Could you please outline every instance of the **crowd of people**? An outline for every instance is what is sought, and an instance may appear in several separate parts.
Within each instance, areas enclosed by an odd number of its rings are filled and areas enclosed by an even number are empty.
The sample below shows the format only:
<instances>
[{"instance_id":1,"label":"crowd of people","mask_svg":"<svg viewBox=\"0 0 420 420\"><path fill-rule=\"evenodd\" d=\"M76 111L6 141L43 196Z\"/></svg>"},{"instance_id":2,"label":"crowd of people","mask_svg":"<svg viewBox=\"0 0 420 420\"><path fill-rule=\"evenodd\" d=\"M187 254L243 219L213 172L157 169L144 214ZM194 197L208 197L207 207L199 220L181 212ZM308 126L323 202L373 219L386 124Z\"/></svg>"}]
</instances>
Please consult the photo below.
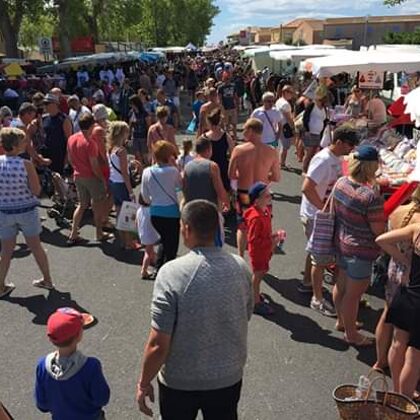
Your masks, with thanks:
<instances>
[{"instance_id":1,"label":"crowd of people","mask_svg":"<svg viewBox=\"0 0 420 420\"><path fill-rule=\"evenodd\" d=\"M395 391L417 399L416 387L420 377L420 337L416 319L420 313L419 241L420 225L418 219L420 188L413 194L413 203L399 207L389 221L387 234L382 198L375 182L380 159L374 146L358 146L360 138L354 127L346 123L334 129L330 144L321 149L321 137L330 124L329 110L336 100L333 81L329 87L321 85L311 94L306 93L307 79L298 81L263 72L254 72L247 62L233 54L227 57L216 56L211 59L187 57L170 64L129 69L109 67L68 72L64 84L41 91L16 90L19 99L15 111L4 105L0 110L0 230L1 248L0 271L0 298L7 298L16 287L6 279L19 230L23 234L43 276L32 285L49 290L55 287L49 271L49 261L40 241L41 225L38 207L49 176L58 195L58 179L71 179L77 189L77 201L66 245L77 246L86 242L80 226L87 208L92 208L97 241L111 241L114 237L110 214L121 216L125 202L138 203L136 241L130 232L118 229L116 244L128 252L144 249L140 277L155 280L150 334L144 352L137 393L140 410L147 415L153 415L147 399L154 401L153 379L158 376L161 419L195 419L200 409L205 419L236 419L247 349L247 326L252 313L270 317L274 310L259 287L269 270L271 257L282 235L272 227L271 185L280 181L282 170L290 170L290 151L294 146L298 162L302 163L302 198L300 216L306 237L311 242L318 212L331 210L335 218L335 252L328 255L311 251L307 257L303 279L297 290L311 294L310 308L324 315L337 318L336 328L350 346L377 346L376 369L390 368ZM37 407L57 419L103 419L110 392L99 361L77 351L86 319L72 308L61 308L48 319L47 335L57 350L40 360L37 367L35 397ZM391 257L385 309L377 328L376 339L362 334L357 310L370 282L373 264L383 249ZM377 127L386 123L386 110L379 96L366 100L358 87L352 89L344 107L351 116L366 115ZM235 212L238 256L224 251L224 215ZM334 272L333 302L324 297L323 277L326 270ZM175 135L184 129L195 138L177 142ZM177 258L181 237L189 253ZM191 122L183 120L182 106L191 110ZM342 157L348 157L348 174L343 176ZM241 139L238 133L239 115L245 118Z\"/></svg>"}]
</instances>

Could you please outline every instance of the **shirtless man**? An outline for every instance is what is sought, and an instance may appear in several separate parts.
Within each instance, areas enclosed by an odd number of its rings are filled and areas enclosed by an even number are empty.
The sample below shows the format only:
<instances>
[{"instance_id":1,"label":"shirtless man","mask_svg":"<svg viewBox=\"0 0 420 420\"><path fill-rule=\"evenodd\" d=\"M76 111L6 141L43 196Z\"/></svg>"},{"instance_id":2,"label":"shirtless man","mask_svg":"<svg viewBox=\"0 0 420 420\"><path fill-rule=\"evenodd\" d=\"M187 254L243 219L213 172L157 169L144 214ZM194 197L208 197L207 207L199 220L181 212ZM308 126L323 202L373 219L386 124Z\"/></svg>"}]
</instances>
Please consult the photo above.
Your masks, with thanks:
<instances>
[{"instance_id":1,"label":"shirtless man","mask_svg":"<svg viewBox=\"0 0 420 420\"><path fill-rule=\"evenodd\" d=\"M208 101L204 104L202 106L200 110L199 125L197 134L197 138L198 138L207 131L211 128L208 126L207 117L210 113L210 112L219 107L218 94L216 88L209 88L208 90L207 97Z\"/></svg>"},{"instance_id":2,"label":"shirtless man","mask_svg":"<svg viewBox=\"0 0 420 420\"><path fill-rule=\"evenodd\" d=\"M243 257L246 249L246 231L242 214L250 204L248 190L255 182L260 181L268 184L272 182L278 182L280 179L280 164L279 155L276 149L262 143L263 125L260 120L251 117L244 125L243 133L246 142L235 147L231 156L229 168L229 179L237 181L237 217L238 223L237 240L239 255Z\"/></svg>"}]
</instances>

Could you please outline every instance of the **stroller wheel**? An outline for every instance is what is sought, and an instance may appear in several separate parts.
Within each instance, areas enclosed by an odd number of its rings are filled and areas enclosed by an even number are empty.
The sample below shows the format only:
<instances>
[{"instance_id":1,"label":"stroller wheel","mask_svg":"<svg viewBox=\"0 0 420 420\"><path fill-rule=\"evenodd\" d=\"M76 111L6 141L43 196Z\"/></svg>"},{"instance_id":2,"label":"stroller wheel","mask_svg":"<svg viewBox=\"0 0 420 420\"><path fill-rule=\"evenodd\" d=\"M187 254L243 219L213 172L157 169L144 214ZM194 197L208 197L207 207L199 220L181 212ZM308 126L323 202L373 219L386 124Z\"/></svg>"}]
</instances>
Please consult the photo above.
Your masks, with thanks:
<instances>
[{"instance_id":1,"label":"stroller wheel","mask_svg":"<svg viewBox=\"0 0 420 420\"><path fill-rule=\"evenodd\" d=\"M335 284L335 280L334 275L333 273L327 270L326 269L323 276L324 282L330 285L334 285Z\"/></svg>"},{"instance_id":2,"label":"stroller wheel","mask_svg":"<svg viewBox=\"0 0 420 420\"><path fill-rule=\"evenodd\" d=\"M51 218L55 219L59 217L60 215L60 213L55 209L51 209L47 211L47 215Z\"/></svg>"}]
</instances>

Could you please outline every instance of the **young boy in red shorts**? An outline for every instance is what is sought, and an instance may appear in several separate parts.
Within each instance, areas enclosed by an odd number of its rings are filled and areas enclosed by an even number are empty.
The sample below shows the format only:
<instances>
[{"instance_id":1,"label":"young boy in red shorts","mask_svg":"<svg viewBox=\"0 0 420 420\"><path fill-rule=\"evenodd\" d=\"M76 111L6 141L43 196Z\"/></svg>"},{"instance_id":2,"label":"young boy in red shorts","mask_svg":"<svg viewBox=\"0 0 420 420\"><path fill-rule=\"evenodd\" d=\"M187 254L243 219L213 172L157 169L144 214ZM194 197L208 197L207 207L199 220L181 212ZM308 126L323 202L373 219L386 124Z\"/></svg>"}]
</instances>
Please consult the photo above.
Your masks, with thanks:
<instances>
[{"instance_id":1,"label":"young boy in red shorts","mask_svg":"<svg viewBox=\"0 0 420 420\"><path fill-rule=\"evenodd\" d=\"M244 212L244 217L247 229L248 251L253 273L253 278L252 278L254 294L254 313L261 315L271 315L274 311L268 304L261 299L260 290L260 286L262 278L269 270L269 264L273 251L275 240L275 236L272 232L270 202L271 204L271 194L266 183L256 182L249 190L249 194L251 206Z\"/></svg>"}]
</instances>

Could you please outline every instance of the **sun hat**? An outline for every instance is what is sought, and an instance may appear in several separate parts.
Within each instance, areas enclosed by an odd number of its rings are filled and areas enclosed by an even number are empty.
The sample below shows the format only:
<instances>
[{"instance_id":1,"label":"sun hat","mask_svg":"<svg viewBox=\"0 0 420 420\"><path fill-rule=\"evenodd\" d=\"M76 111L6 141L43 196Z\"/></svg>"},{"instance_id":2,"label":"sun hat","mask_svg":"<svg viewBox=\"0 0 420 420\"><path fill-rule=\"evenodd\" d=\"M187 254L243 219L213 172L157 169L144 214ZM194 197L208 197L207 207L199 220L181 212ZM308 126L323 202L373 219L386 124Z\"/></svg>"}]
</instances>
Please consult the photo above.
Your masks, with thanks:
<instances>
[{"instance_id":1,"label":"sun hat","mask_svg":"<svg viewBox=\"0 0 420 420\"><path fill-rule=\"evenodd\" d=\"M379 154L376 148L372 146L368 145L365 145L358 147L354 154L353 153L354 158L360 161L378 161L379 159Z\"/></svg>"},{"instance_id":2,"label":"sun hat","mask_svg":"<svg viewBox=\"0 0 420 420\"><path fill-rule=\"evenodd\" d=\"M260 197L262 193L268 186L268 185L262 182L257 182L251 186L248 192L250 198L250 202L253 203Z\"/></svg>"}]
</instances>

